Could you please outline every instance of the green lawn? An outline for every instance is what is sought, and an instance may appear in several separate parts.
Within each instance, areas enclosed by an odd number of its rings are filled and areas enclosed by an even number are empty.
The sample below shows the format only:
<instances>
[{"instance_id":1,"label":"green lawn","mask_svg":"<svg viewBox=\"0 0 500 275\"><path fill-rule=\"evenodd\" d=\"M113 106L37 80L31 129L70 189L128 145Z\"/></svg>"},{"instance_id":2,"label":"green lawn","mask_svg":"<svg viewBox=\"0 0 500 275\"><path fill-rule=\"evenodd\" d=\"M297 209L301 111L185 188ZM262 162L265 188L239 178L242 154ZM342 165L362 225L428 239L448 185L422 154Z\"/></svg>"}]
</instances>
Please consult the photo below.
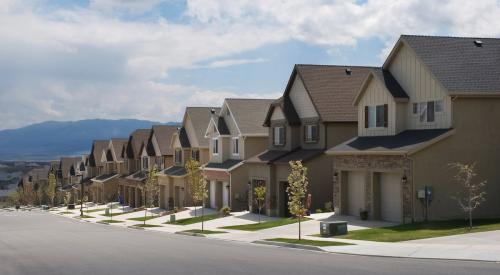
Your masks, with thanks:
<instances>
[{"instance_id":1,"label":"green lawn","mask_svg":"<svg viewBox=\"0 0 500 275\"><path fill-rule=\"evenodd\" d=\"M62 211L64 212L59 212L59 214L74 214L74 212L68 211Z\"/></svg>"},{"instance_id":2,"label":"green lawn","mask_svg":"<svg viewBox=\"0 0 500 275\"><path fill-rule=\"evenodd\" d=\"M171 223L170 221L165 223L166 224L185 225L193 224L198 223L202 221L202 217L200 216L196 216L198 217L194 217L185 219L176 220L176 221ZM212 215L207 215L203 216L203 220L206 221L212 220L224 217L219 214L210 214Z\"/></svg>"},{"instance_id":3,"label":"green lawn","mask_svg":"<svg viewBox=\"0 0 500 275\"><path fill-rule=\"evenodd\" d=\"M463 220L440 221L430 222L425 222L400 225L389 227L368 229L352 231L347 235L341 236L336 236L336 238L341 238L361 240L385 242L396 242L445 236L496 230L500 230L500 219L488 219L480 220L478 219L473 221L474 225L472 231L468 231L467 222Z\"/></svg>"},{"instance_id":4,"label":"green lawn","mask_svg":"<svg viewBox=\"0 0 500 275\"><path fill-rule=\"evenodd\" d=\"M323 247L324 246L337 246L352 245L352 244L340 242L327 241L309 240L304 239L298 240L299 239L279 238L275 238L273 239L267 239L268 241L272 241L288 243L293 244L307 245Z\"/></svg>"},{"instance_id":5,"label":"green lawn","mask_svg":"<svg viewBox=\"0 0 500 275\"><path fill-rule=\"evenodd\" d=\"M242 225L230 226L220 227L223 229L244 230L245 231L256 231L271 228L290 224L297 223L299 219L293 218L283 218L277 220L258 223L252 224ZM308 218L305 218L301 220L303 221L311 220Z\"/></svg>"},{"instance_id":6,"label":"green lawn","mask_svg":"<svg viewBox=\"0 0 500 275\"><path fill-rule=\"evenodd\" d=\"M138 227L147 228L158 227L162 227L161 225L145 224L137 224L133 226Z\"/></svg>"},{"instance_id":7,"label":"green lawn","mask_svg":"<svg viewBox=\"0 0 500 275\"><path fill-rule=\"evenodd\" d=\"M146 221L152 219L160 217L157 215L151 216L149 215L145 217L144 216L132 218L128 218L127 220L140 221Z\"/></svg>"},{"instance_id":8,"label":"green lawn","mask_svg":"<svg viewBox=\"0 0 500 275\"><path fill-rule=\"evenodd\" d=\"M203 231L199 229L193 229L189 230L181 231L184 232L194 233L201 234L217 234L226 233L228 232L222 231L205 230L203 230Z\"/></svg>"},{"instance_id":9,"label":"green lawn","mask_svg":"<svg viewBox=\"0 0 500 275\"><path fill-rule=\"evenodd\" d=\"M125 221L115 220L103 220L100 222L107 223L121 223Z\"/></svg>"}]
</instances>

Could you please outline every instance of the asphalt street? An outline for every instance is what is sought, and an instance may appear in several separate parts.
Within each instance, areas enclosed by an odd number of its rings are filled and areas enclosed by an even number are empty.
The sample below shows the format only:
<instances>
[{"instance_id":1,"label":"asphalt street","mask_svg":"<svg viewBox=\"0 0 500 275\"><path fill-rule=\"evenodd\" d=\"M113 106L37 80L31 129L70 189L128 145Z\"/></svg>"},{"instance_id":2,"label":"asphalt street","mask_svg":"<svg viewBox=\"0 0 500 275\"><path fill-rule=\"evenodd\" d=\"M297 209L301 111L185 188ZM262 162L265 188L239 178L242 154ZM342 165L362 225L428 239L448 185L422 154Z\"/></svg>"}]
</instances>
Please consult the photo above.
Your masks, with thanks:
<instances>
[{"instance_id":1,"label":"asphalt street","mask_svg":"<svg viewBox=\"0 0 500 275\"><path fill-rule=\"evenodd\" d=\"M273 274L299 275L310 274L438 274L500 274L500 264L483 262L432 260L356 256L326 253L216 240L200 237L194 237L87 223L42 212L0 212L0 275L20 274L53 275L60 274L83 275L120 275L131 274L135 275L162 274L215 274L219 275L258 274L272 275Z\"/></svg>"}]
</instances>

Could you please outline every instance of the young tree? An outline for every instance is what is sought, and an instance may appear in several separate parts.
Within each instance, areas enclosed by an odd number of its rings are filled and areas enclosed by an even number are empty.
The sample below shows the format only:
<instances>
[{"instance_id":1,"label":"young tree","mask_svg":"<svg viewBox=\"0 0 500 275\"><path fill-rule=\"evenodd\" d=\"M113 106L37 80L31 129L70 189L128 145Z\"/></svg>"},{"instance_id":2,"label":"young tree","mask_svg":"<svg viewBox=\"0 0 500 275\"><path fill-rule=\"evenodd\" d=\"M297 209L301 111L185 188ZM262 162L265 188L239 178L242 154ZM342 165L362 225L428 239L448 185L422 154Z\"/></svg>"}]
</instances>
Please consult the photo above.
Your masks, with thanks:
<instances>
[{"instance_id":1,"label":"young tree","mask_svg":"<svg viewBox=\"0 0 500 275\"><path fill-rule=\"evenodd\" d=\"M295 215L298 219L299 229L299 241L301 238L301 220L306 214L307 210L305 201L308 184L307 172L307 168L302 165L301 161L290 161L291 172L288 177L288 181L289 185L286 190L289 199L288 203L288 207L291 214Z\"/></svg>"},{"instance_id":2,"label":"young tree","mask_svg":"<svg viewBox=\"0 0 500 275\"><path fill-rule=\"evenodd\" d=\"M206 186L206 181L203 177L200 170L198 169L194 176L190 187L191 189L191 193L195 207L196 208L197 203L201 202L201 208L202 206L201 213L201 220L202 220L201 224L202 228L201 229L203 232L204 228L204 214L205 200L208 196ZM199 167L198 161L194 161L192 166L191 168L194 172L195 171L193 167Z\"/></svg>"},{"instance_id":3,"label":"young tree","mask_svg":"<svg viewBox=\"0 0 500 275\"><path fill-rule=\"evenodd\" d=\"M70 204L71 200L71 193L67 191L65 191L63 197L64 203L67 207Z\"/></svg>"},{"instance_id":4,"label":"young tree","mask_svg":"<svg viewBox=\"0 0 500 275\"><path fill-rule=\"evenodd\" d=\"M461 185L462 189L458 192L457 196L453 197L458 203L460 207L465 213L468 217L469 221L469 230L473 229L472 228L472 214L473 210L477 208L485 200L486 192L483 191L484 186L486 185L486 181L473 181L473 178L477 175L474 170L475 170L475 163L469 164L457 163L449 164L451 168L456 169L457 173L454 177L457 182Z\"/></svg>"},{"instance_id":5,"label":"young tree","mask_svg":"<svg viewBox=\"0 0 500 275\"><path fill-rule=\"evenodd\" d=\"M199 162L193 159L191 159L185 163L185 167L187 174L188 189L194 206L195 214L195 218L197 215L197 207L199 203L204 199L203 194L194 192L193 190L198 189L200 184L200 181L204 181L201 173L200 166Z\"/></svg>"},{"instance_id":6,"label":"young tree","mask_svg":"<svg viewBox=\"0 0 500 275\"><path fill-rule=\"evenodd\" d=\"M46 188L45 192L50 200L51 206L54 206L54 201L56 193L56 179L55 175L52 171L50 172L49 172L47 184L45 187Z\"/></svg>"},{"instance_id":7,"label":"young tree","mask_svg":"<svg viewBox=\"0 0 500 275\"><path fill-rule=\"evenodd\" d=\"M15 205L17 210L17 206L20 206L22 199L22 192L20 187L19 187L14 191L9 194L9 200L10 202L14 207Z\"/></svg>"},{"instance_id":8,"label":"young tree","mask_svg":"<svg viewBox=\"0 0 500 275\"><path fill-rule=\"evenodd\" d=\"M259 218L258 222L261 223L261 211L265 204L264 205L266 191L266 187L264 186L257 186L254 188L255 200L256 201L258 208Z\"/></svg>"},{"instance_id":9,"label":"young tree","mask_svg":"<svg viewBox=\"0 0 500 275\"><path fill-rule=\"evenodd\" d=\"M145 206L144 221L144 225L146 224L147 212L147 208L150 207L150 208L154 207L154 199L159 193L159 186L157 178L157 171L156 166L153 166L149 171L146 180L144 188L144 195L145 201L144 199Z\"/></svg>"}]
</instances>

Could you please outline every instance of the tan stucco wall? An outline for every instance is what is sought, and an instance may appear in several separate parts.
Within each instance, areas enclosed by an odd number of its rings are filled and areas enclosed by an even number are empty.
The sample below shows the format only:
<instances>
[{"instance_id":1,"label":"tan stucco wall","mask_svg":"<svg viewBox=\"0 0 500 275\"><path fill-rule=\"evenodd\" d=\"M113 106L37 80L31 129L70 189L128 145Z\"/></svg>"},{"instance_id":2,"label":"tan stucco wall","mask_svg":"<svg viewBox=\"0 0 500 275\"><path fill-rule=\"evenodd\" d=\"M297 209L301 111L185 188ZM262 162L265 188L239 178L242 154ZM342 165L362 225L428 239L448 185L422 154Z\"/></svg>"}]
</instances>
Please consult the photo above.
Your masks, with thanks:
<instances>
[{"instance_id":1,"label":"tan stucco wall","mask_svg":"<svg viewBox=\"0 0 500 275\"><path fill-rule=\"evenodd\" d=\"M246 137L244 143L244 148L240 148L240 155L242 155L246 159L256 155L262 152L267 149L268 143L268 137Z\"/></svg>"},{"instance_id":2,"label":"tan stucco wall","mask_svg":"<svg viewBox=\"0 0 500 275\"><path fill-rule=\"evenodd\" d=\"M430 206L430 219L464 218L455 200L450 197L456 195L459 186L453 179L455 172L448 167L448 163L453 162L471 163L476 162L477 181L488 180L485 191L487 200L473 214L477 217L500 217L500 124L497 120L500 116L500 98L466 99L457 98L453 103L453 127L457 130L454 135L410 157L414 160L414 172L415 192L427 185L432 186L434 190L434 199ZM416 200L414 214L420 220L423 216L422 204Z\"/></svg>"},{"instance_id":3,"label":"tan stucco wall","mask_svg":"<svg viewBox=\"0 0 500 275\"><path fill-rule=\"evenodd\" d=\"M230 186L230 197L231 201L230 203L232 211L242 211L247 209L248 201L247 197L248 197L247 193L248 189L248 165L245 164L235 169L230 172L230 181L231 179Z\"/></svg>"},{"instance_id":4,"label":"tan stucco wall","mask_svg":"<svg viewBox=\"0 0 500 275\"><path fill-rule=\"evenodd\" d=\"M357 122L332 122L326 124L326 149L328 149L357 136ZM324 135L324 133L320 133L320 135Z\"/></svg>"}]
</instances>

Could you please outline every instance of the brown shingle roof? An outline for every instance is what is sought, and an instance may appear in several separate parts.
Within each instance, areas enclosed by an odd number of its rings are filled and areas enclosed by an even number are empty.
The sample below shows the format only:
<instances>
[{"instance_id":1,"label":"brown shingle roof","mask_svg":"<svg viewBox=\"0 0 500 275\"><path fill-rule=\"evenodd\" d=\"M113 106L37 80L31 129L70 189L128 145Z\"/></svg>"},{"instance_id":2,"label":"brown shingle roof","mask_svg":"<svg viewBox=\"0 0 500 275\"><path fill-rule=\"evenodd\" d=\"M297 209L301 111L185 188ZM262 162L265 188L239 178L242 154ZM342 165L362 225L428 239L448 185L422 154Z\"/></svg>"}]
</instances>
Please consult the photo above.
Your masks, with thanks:
<instances>
[{"instance_id":1,"label":"brown shingle roof","mask_svg":"<svg viewBox=\"0 0 500 275\"><path fill-rule=\"evenodd\" d=\"M270 106L274 99L241 99L229 98L225 100L238 127L242 135L267 135L268 131L266 127L263 126L266 116L268 110Z\"/></svg>"},{"instance_id":2,"label":"brown shingle roof","mask_svg":"<svg viewBox=\"0 0 500 275\"><path fill-rule=\"evenodd\" d=\"M151 129L138 129L131 133L127 145L127 157L130 158L137 158L143 145L143 144L147 144L148 138L149 138Z\"/></svg>"},{"instance_id":3,"label":"brown shingle roof","mask_svg":"<svg viewBox=\"0 0 500 275\"><path fill-rule=\"evenodd\" d=\"M172 136L177 130L177 126L163 125L156 125L152 127L152 129L151 136L155 135L159 148L161 155L165 156L166 155L173 155L173 151L170 147L170 142L172 138ZM151 138L150 141L148 142L151 142Z\"/></svg>"},{"instance_id":4,"label":"brown shingle roof","mask_svg":"<svg viewBox=\"0 0 500 275\"><path fill-rule=\"evenodd\" d=\"M297 73L302 80L321 119L326 122L344 122L357 121L357 109L352 103L354 98L367 75L369 70L375 67L349 66L325 65L304 65L300 64L295 67L285 92L286 97ZM351 70L348 74L346 70Z\"/></svg>"},{"instance_id":5,"label":"brown shingle roof","mask_svg":"<svg viewBox=\"0 0 500 275\"><path fill-rule=\"evenodd\" d=\"M111 144L113 148L113 150L116 156L116 161L123 161L122 152L123 147L127 145L128 139L124 138L112 138L111 140Z\"/></svg>"},{"instance_id":6,"label":"brown shingle roof","mask_svg":"<svg viewBox=\"0 0 500 275\"><path fill-rule=\"evenodd\" d=\"M90 166L92 167L101 166L103 165L101 161L102 153L107 147L109 142L109 140L94 140L93 143L90 156L89 157Z\"/></svg>"},{"instance_id":7,"label":"brown shingle roof","mask_svg":"<svg viewBox=\"0 0 500 275\"><path fill-rule=\"evenodd\" d=\"M77 165L81 159L81 157L61 157L60 162L60 167L63 177L67 177L69 174L71 167L76 167L76 163Z\"/></svg>"},{"instance_id":8,"label":"brown shingle roof","mask_svg":"<svg viewBox=\"0 0 500 275\"><path fill-rule=\"evenodd\" d=\"M200 147L209 147L209 142L204 136L209 123L211 118L211 110L214 109L216 114L220 112L220 108L216 107L186 107L186 115L189 116L196 134L195 138L196 138ZM194 143L190 140L191 145Z\"/></svg>"}]
</instances>

